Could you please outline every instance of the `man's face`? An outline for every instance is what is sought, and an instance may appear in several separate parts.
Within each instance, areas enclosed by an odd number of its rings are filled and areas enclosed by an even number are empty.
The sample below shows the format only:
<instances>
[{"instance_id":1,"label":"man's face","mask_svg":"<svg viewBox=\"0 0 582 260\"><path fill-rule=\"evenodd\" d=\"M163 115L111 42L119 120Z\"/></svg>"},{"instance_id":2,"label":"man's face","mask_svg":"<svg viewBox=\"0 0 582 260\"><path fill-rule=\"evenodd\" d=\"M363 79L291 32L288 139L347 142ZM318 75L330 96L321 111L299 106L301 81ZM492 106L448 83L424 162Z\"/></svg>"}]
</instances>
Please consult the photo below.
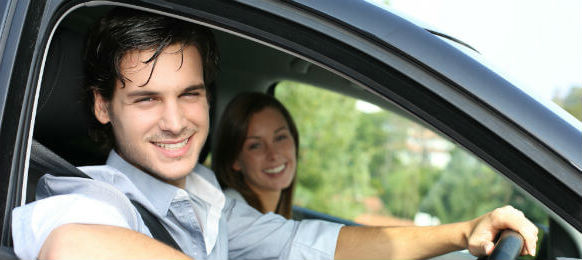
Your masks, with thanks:
<instances>
[{"instance_id":1,"label":"man's face","mask_svg":"<svg viewBox=\"0 0 582 260\"><path fill-rule=\"evenodd\" d=\"M104 101L99 94L95 94L95 113L98 120L103 124L111 122L114 133L117 151L125 160L153 176L178 187L184 187L185 178L195 166L201 149L207 137L209 129L209 109L203 77L203 70L200 53L193 45L185 47L182 54L179 50L181 45L170 45L159 56L153 72L152 67L155 62L145 63L152 55L154 51L136 51L126 54L121 61L120 72L127 78L124 88L118 79L111 102Z\"/></svg>"}]
</instances>

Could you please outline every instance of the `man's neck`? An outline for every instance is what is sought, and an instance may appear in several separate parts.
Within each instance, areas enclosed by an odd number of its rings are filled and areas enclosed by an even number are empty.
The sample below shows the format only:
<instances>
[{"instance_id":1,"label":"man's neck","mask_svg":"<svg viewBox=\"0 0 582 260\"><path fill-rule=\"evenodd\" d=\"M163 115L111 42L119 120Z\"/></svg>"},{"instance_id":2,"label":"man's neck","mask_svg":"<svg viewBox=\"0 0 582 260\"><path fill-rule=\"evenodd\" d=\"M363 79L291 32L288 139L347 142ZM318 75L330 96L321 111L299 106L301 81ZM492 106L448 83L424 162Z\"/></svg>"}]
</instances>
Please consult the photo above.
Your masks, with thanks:
<instances>
[{"instance_id":1,"label":"man's neck","mask_svg":"<svg viewBox=\"0 0 582 260\"><path fill-rule=\"evenodd\" d=\"M179 188L181 189L185 189L186 182L186 178L180 178L182 179L174 180L161 180L169 184Z\"/></svg>"},{"instance_id":2,"label":"man's neck","mask_svg":"<svg viewBox=\"0 0 582 260\"><path fill-rule=\"evenodd\" d=\"M139 165L137 165L126 158L125 157L122 153L120 153L118 149L114 149L115 153L122 159L127 163L147 174L163 182L171 185L181 189L185 189L186 183L186 176L182 178L173 180L171 179L166 179L160 178L160 176L154 173L150 170Z\"/></svg>"}]
</instances>

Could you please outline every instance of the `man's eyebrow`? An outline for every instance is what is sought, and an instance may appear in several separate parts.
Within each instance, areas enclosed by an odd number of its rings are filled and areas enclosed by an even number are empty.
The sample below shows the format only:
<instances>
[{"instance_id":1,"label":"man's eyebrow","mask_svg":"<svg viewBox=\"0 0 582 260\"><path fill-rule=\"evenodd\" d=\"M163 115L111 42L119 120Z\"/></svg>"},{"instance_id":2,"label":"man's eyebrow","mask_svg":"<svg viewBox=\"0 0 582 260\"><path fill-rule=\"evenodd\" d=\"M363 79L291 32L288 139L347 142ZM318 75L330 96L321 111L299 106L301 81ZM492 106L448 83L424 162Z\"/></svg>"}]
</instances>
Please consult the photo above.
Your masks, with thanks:
<instances>
[{"instance_id":1,"label":"man's eyebrow","mask_svg":"<svg viewBox=\"0 0 582 260\"><path fill-rule=\"evenodd\" d=\"M134 97L150 96L154 96L159 95L159 92L155 91L147 90L135 90L137 91L133 91L127 94L127 97L131 98ZM183 92L187 92L194 91L202 89L206 89L205 85L203 84L199 84L197 85L193 85L188 87L183 90Z\"/></svg>"},{"instance_id":2,"label":"man's eyebrow","mask_svg":"<svg viewBox=\"0 0 582 260\"><path fill-rule=\"evenodd\" d=\"M147 90L136 90L138 91L134 91L127 94L127 97L131 98L134 97L150 96L154 96L159 94L159 92Z\"/></svg>"},{"instance_id":3,"label":"man's eyebrow","mask_svg":"<svg viewBox=\"0 0 582 260\"><path fill-rule=\"evenodd\" d=\"M188 87L183 90L183 92L188 92L202 89L205 90L206 88L204 84L202 83L203 84L193 85Z\"/></svg>"}]
</instances>

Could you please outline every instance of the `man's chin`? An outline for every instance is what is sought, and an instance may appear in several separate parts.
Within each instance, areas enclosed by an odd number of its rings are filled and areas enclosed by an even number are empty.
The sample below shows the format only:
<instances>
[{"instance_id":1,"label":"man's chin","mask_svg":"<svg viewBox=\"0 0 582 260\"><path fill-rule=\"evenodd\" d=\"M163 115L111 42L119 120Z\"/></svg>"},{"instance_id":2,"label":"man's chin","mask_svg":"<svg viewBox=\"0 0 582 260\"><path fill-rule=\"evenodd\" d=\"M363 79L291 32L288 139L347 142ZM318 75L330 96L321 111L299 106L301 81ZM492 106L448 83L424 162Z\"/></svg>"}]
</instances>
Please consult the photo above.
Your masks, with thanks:
<instances>
[{"instance_id":1,"label":"man's chin","mask_svg":"<svg viewBox=\"0 0 582 260\"><path fill-rule=\"evenodd\" d=\"M196 164L196 163L184 165L169 163L171 164L160 164L162 165L156 167L156 171L159 175L164 177L162 178L173 179L179 179L184 177L190 173L191 173L194 168Z\"/></svg>"},{"instance_id":2,"label":"man's chin","mask_svg":"<svg viewBox=\"0 0 582 260\"><path fill-rule=\"evenodd\" d=\"M191 173L195 166L197 162L189 162L192 160L178 161L165 161L158 158L153 157L153 159L136 166L149 175L163 182L171 184L175 186L174 183L183 181L187 175Z\"/></svg>"}]
</instances>

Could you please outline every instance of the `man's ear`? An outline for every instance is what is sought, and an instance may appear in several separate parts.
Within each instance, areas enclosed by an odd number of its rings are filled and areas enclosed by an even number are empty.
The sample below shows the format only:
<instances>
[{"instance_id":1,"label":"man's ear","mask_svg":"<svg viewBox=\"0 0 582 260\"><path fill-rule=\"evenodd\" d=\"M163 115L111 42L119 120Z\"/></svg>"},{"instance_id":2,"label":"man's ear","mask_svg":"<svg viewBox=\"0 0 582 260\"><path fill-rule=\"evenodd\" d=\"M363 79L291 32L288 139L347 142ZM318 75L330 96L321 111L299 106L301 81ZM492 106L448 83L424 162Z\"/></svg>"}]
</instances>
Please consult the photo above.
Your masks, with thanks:
<instances>
[{"instance_id":1,"label":"man's ear","mask_svg":"<svg viewBox=\"0 0 582 260\"><path fill-rule=\"evenodd\" d=\"M235 161L232 166L232 169L236 172L242 171L241 170L240 164L238 159L236 160Z\"/></svg>"},{"instance_id":2,"label":"man's ear","mask_svg":"<svg viewBox=\"0 0 582 260\"><path fill-rule=\"evenodd\" d=\"M98 121L103 124L106 124L110 122L109 109L109 105L108 103L98 91L93 91L94 99L94 106L93 104L94 112L95 116Z\"/></svg>"}]
</instances>

